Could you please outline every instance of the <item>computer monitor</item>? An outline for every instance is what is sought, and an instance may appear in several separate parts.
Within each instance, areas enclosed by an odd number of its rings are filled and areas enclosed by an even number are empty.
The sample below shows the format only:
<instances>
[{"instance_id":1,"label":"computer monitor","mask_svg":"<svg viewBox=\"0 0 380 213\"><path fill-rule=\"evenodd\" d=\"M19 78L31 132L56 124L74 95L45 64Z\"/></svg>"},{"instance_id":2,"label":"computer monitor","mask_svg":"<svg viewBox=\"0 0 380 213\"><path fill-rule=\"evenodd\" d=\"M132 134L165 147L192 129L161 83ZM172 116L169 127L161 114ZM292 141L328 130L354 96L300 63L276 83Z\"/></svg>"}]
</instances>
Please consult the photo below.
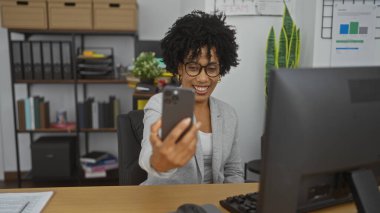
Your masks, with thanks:
<instances>
[{"instance_id":1,"label":"computer monitor","mask_svg":"<svg viewBox=\"0 0 380 213\"><path fill-rule=\"evenodd\" d=\"M359 211L371 212L370 208L374 208L376 212L380 212L380 196L377 184L369 168L374 168L380 164L380 67L358 67L356 68L309 68L292 70L288 69L273 70L271 74L269 84L268 106L266 115L265 134L261 172L260 193L258 205L258 211L264 213L291 213L309 210L347 200L351 190Z\"/></svg>"},{"instance_id":2,"label":"computer monitor","mask_svg":"<svg viewBox=\"0 0 380 213\"><path fill-rule=\"evenodd\" d=\"M155 52L155 57L160 58L162 57L161 42L162 41L156 40L137 40L135 43L135 57L136 57L142 52Z\"/></svg>"}]
</instances>

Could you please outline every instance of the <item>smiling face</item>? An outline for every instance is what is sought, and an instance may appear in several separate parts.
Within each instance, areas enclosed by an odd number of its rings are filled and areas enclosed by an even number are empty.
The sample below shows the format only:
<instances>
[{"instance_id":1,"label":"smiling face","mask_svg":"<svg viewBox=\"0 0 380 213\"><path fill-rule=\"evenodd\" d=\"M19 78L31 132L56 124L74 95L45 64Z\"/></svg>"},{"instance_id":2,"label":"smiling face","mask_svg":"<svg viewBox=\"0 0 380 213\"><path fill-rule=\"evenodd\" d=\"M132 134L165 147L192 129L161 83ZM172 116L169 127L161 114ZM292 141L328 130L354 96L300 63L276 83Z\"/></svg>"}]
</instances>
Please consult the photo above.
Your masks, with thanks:
<instances>
[{"instance_id":1,"label":"smiling face","mask_svg":"<svg viewBox=\"0 0 380 213\"><path fill-rule=\"evenodd\" d=\"M184 64L179 64L178 68L178 72L181 77L181 83L182 87L186 88L190 88L194 89L195 95L195 99L196 103L208 103L208 100L215 88L220 78L220 74L214 77L211 77L206 74L206 67L202 68L200 73L196 76L190 76L185 70L185 64L192 62L198 63L199 65L204 66L210 65L209 67L211 72L216 66L219 72L219 65L218 67L219 61L214 47L210 51L211 56L209 61L207 54L207 47L202 47L200 54L197 58L193 60L188 57L188 58L184 60ZM190 68L192 67L187 67Z\"/></svg>"}]
</instances>

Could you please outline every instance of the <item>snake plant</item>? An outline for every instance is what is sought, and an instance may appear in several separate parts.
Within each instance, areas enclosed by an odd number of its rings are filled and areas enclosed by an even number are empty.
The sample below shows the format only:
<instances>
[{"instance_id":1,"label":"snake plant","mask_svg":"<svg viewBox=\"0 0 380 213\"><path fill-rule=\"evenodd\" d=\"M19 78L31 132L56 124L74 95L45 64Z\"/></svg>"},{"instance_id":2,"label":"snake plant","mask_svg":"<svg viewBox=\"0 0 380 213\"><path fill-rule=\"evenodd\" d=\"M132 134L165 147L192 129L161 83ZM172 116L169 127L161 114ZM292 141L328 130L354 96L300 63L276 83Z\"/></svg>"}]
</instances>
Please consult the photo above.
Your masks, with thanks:
<instances>
[{"instance_id":1,"label":"snake plant","mask_svg":"<svg viewBox=\"0 0 380 213\"><path fill-rule=\"evenodd\" d=\"M296 68L299 66L300 56L300 29L296 25L293 20L290 14L286 4L284 3L285 7L283 17L283 22L281 30L279 37L278 46L277 43L274 29L272 27L269 33L267 41L266 55L265 74L266 96L267 94L267 85L268 77L272 68Z\"/></svg>"}]
</instances>

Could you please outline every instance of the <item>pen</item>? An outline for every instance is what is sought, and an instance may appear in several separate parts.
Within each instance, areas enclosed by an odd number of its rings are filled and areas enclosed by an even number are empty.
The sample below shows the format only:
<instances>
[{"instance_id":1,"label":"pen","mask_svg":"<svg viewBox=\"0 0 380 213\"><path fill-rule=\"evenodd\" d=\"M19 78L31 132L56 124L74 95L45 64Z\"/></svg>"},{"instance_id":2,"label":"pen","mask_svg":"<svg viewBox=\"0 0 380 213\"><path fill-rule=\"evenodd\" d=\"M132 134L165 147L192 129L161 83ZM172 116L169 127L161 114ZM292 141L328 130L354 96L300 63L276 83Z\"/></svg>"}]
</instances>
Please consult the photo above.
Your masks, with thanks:
<instances>
[{"instance_id":1,"label":"pen","mask_svg":"<svg viewBox=\"0 0 380 213\"><path fill-rule=\"evenodd\" d=\"M29 204L29 200L28 202L26 202L24 206L22 208L19 213L22 213L28 205Z\"/></svg>"}]
</instances>

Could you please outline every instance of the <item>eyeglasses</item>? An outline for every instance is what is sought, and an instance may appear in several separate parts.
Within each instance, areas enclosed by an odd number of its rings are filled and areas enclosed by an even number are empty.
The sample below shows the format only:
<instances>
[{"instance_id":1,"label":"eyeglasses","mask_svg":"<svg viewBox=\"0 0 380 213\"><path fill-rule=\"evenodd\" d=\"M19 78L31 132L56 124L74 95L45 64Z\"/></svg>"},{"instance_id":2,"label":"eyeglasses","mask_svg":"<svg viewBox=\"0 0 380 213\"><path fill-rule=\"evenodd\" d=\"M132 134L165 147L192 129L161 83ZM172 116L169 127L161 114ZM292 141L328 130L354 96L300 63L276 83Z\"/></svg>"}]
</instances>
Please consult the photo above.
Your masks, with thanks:
<instances>
[{"instance_id":1,"label":"eyeglasses","mask_svg":"<svg viewBox=\"0 0 380 213\"><path fill-rule=\"evenodd\" d=\"M206 74L210 77L215 77L219 75L220 73L220 67L218 63L210 63L205 66L203 66L197 63L193 62L187 62L189 63L185 63L185 70L188 75L192 77L198 76L201 72L201 71L204 67Z\"/></svg>"}]
</instances>

